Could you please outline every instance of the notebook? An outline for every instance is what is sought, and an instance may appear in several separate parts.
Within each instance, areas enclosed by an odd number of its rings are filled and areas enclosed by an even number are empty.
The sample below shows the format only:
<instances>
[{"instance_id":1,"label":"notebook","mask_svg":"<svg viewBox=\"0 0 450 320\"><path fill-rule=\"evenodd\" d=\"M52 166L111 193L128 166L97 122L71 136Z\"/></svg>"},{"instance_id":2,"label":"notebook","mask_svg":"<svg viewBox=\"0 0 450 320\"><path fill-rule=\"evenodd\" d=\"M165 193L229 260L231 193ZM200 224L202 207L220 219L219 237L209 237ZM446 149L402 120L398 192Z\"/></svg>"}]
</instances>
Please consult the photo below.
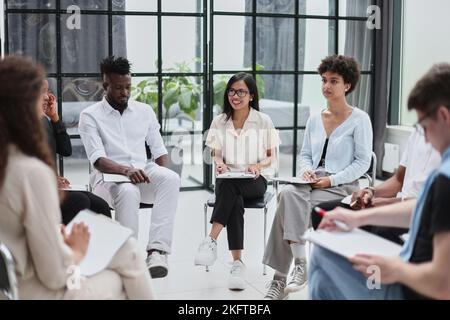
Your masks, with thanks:
<instances>
[{"instance_id":1,"label":"notebook","mask_svg":"<svg viewBox=\"0 0 450 320\"><path fill-rule=\"evenodd\" d=\"M277 181L286 183L297 184L312 184L316 182L314 181L308 181L300 177L275 177L277 178L272 178L273 181Z\"/></svg>"},{"instance_id":2,"label":"notebook","mask_svg":"<svg viewBox=\"0 0 450 320\"><path fill-rule=\"evenodd\" d=\"M216 175L216 178L219 179L248 179L255 178L255 175L251 173L238 171L229 171L224 173Z\"/></svg>"},{"instance_id":3,"label":"notebook","mask_svg":"<svg viewBox=\"0 0 450 320\"><path fill-rule=\"evenodd\" d=\"M358 254L369 254L387 256L399 256L402 247L395 243L360 229L355 229L350 232L343 232L335 231L331 232L326 230L308 231L304 234L304 239L318 245L347 258L351 258Z\"/></svg>"},{"instance_id":4,"label":"notebook","mask_svg":"<svg viewBox=\"0 0 450 320\"><path fill-rule=\"evenodd\" d=\"M131 182L131 180L126 176L118 174L111 174L103 173L103 181L106 182L113 182L122 183Z\"/></svg>"},{"instance_id":5,"label":"notebook","mask_svg":"<svg viewBox=\"0 0 450 320\"><path fill-rule=\"evenodd\" d=\"M90 234L90 240L88 246L87 252L80 264L81 274L84 276L91 276L100 272L106 268L112 260L114 256L132 234L132 230L122 226L119 224L103 216L94 213L88 210L83 210L66 226L66 233L70 234L73 224L83 222L88 226Z\"/></svg>"}]
</instances>

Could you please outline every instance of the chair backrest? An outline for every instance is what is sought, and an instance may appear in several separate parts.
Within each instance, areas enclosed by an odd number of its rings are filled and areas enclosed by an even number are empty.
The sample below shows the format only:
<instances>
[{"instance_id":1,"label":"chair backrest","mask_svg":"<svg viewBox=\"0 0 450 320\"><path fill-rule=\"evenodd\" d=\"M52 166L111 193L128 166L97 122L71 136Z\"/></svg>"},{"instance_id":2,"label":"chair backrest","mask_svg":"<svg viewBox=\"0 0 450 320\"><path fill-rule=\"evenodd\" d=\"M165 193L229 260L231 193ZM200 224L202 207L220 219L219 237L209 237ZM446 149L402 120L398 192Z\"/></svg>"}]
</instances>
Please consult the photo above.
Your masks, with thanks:
<instances>
[{"instance_id":1,"label":"chair backrest","mask_svg":"<svg viewBox=\"0 0 450 320\"><path fill-rule=\"evenodd\" d=\"M14 263L12 255L8 249L4 244L0 242L0 294L10 300L18 300L18 295L17 282L15 272Z\"/></svg>"},{"instance_id":2,"label":"chair backrest","mask_svg":"<svg viewBox=\"0 0 450 320\"><path fill-rule=\"evenodd\" d=\"M376 179L377 161L377 157L374 151L372 154L371 164L368 170L368 171L362 176L368 179L370 188L371 187L374 187Z\"/></svg>"}]
</instances>

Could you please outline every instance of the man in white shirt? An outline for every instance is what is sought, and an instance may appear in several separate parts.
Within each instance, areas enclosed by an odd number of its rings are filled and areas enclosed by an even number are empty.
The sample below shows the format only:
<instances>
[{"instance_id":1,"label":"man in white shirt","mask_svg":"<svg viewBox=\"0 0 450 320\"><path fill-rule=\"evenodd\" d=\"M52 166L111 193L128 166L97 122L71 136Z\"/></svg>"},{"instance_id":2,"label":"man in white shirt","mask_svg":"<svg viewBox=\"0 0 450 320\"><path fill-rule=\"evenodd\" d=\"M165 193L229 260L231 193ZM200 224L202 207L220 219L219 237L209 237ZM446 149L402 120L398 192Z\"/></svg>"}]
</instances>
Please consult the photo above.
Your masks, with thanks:
<instances>
[{"instance_id":1,"label":"man in white shirt","mask_svg":"<svg viewBox=\"0 0 450 320\"><path fill-rule=\"evenodd\" d=\"M79 131L89 160L96 169L91 176L91 183L94 193L102 197L114 208L117 220L123 225L132 229L136 237L138 236L139 224L138 214L140 203L154 203L152 214L152 221L149 232L147 265L153 278L166 276L168 272L167 255L170 253L174 221L179 193L180 179L176 173L168 169L168 155L159 131L160 127L155 114L150 106L130 99L131 86L130 62L123 58L117 58L113 56L102 61L101 66L105 96L102 101L87 108L80 114ZM102 173L120 174L128 177L132 183L104 182ZM154 161L148 161L145 146L146 142L150 148Z\"/></svg>"}]
</instances>

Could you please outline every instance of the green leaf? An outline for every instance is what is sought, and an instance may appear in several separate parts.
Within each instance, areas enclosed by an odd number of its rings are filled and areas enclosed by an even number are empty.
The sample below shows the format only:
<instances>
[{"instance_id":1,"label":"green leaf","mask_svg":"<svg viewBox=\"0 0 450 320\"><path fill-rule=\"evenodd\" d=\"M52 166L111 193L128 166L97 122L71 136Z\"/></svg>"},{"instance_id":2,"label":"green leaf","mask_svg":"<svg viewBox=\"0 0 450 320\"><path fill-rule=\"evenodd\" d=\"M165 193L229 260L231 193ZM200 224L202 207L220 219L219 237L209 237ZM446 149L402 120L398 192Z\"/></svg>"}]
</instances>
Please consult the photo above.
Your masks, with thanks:
<instances>
[{"instance_id":1,"label":"green leaf","mask_svg":"<svg viewBox=\"0 0 450 320\"><path fill-rule=\"evenodd\" d=\"M167 90L167 91L163 93L163 103L167 111L173 104L174 104L177 102L178 98L178 90L177 86L176 86L171 85L167 87L172 87Z\"/></svg>"}]
</instances>

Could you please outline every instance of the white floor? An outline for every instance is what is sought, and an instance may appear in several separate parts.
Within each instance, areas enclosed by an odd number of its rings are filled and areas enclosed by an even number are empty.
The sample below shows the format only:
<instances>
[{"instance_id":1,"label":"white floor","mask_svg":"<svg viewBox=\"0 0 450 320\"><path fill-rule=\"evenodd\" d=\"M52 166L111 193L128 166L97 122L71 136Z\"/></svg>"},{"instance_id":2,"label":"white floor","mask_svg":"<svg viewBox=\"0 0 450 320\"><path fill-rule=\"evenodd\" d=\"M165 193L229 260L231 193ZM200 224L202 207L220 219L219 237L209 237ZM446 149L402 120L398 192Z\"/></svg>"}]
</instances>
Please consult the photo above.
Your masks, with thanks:
<instances>
[{"instance_id":1,"label":"white floor","mask_svg":"<svg viewBox=\"0 0 450 320\"><path fill-rule=\"evenodd\" d=\"M226 287L230 268L231 257L227 247L226 230L221 235L218 242L218 260L207 273L204 267L194 266L193 259L199 243L204 237L204 223L203 204L212 195L205 191L181 192L175 224L173 247L173 251L169 258L169 273L167 277L153 280L155 291L158 299L173 300L252 300L263 299L266 290L265 286L272 279L273 271L268 267L267 275L263 276L263 266L261 262L263 254L263 210L247 209L245 215L245 234L243 260L247 267L246 281L248 285L244 291L231 291ZM148 230L151 217L151 210L141 210L140 223L139 242L144 250L148 237L144 230ZM267 235L269 234L276 205L273 198L269 210L267 228ZM307 288L299 292L290 295L289 299L308 299ZM211 213L211 209L208 209L208 217Z\"/></svg>"}]
</instances>

